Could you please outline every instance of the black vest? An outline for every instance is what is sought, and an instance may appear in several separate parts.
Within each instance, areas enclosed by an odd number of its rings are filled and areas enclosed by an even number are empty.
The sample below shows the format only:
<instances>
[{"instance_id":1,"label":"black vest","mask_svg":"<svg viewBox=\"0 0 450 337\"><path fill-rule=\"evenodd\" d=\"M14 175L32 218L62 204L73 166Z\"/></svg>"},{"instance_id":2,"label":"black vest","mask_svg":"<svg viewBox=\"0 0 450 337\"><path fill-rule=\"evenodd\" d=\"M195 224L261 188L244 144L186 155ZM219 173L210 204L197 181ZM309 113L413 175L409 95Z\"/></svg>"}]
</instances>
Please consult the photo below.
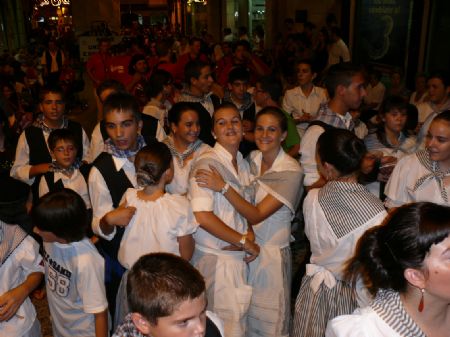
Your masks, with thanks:
<instances>
[{"instance_id":1,"label":"black vest","mask_svg":"<svg viewBox=\"0 0 450 337\"><path fill-rule=\"evenodd\" d=\"M60 178L59 180L55 182L54 179L54 172L48 172L43 175L43 177L47 184L49 192L58 191L62 190L64 187L62 180Z\"/></svg>"},{"instance_id":2,"label":"black vest","mask_svg":"<svg viewBox=\"0 0 450 337\"><path fill-rule=\"evenodd\" d=\"M93 166L98 169L104 180L110 193L114 208L118 207L121 199L126 190L133 187L132 183L130 182L123 169L117 171L111 155L103 151L94 161ZM124 227L116 227L116 234L111 241L100 239L100 246L110 257L116 260L121 241L124 231Z\"/></svg>"}]
</instances>

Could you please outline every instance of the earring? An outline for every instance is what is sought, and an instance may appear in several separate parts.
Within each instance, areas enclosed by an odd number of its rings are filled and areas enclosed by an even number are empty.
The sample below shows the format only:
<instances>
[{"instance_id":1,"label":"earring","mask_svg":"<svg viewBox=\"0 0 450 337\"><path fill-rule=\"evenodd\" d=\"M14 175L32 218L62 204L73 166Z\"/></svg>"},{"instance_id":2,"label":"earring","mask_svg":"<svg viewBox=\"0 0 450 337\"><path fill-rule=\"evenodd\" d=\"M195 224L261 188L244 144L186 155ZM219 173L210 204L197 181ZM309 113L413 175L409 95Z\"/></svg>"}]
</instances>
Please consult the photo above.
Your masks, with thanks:
<instances>
[{"instance_id":1,"label":"earring","mask_svg":"<svg viewBox=\"0 0 450 337\"><path fill-rule=\"evenodd\" d=\"M213 135L213 137L216 141L217 138L216 135Z\"/></svg>"},{"instance_id":2,"label":"earring","mask_svg":"<svg viewBox=\"0 0 450 337\"><path fill-rule=\"evenodd\" d=\"M421 291L421 298L419 303L418 310L420 312L422 312L424 308L424 295L425 289L424 288L420 289Z\"/></svg>"}]
</instances>

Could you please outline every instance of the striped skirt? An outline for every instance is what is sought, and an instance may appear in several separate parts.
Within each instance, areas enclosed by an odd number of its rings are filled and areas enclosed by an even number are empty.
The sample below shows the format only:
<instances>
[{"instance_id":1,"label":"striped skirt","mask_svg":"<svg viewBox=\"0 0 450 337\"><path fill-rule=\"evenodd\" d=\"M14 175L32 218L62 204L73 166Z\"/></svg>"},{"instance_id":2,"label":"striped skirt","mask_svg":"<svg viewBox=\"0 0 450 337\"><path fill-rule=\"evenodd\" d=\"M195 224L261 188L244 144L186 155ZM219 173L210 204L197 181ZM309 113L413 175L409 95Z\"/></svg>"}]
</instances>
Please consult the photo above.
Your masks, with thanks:
<instances>
[{"instance_id":1,"label":"striped skirt","mask_svg":"<svg viewBox=\"0 0 450 337\"><path fill-rule=\"evenodd\" d=\"M294 317L293 322L293 326L291 332L291 337L324 337L328 321L340 315L351 314L358 306L355 292L349 284L340 280L336 280L336 285L332 288L328 288L323 281L316 293L314 293L310 285L313 276L304 276L299 293L296 300Z\"/></svg>"}]
</instances>

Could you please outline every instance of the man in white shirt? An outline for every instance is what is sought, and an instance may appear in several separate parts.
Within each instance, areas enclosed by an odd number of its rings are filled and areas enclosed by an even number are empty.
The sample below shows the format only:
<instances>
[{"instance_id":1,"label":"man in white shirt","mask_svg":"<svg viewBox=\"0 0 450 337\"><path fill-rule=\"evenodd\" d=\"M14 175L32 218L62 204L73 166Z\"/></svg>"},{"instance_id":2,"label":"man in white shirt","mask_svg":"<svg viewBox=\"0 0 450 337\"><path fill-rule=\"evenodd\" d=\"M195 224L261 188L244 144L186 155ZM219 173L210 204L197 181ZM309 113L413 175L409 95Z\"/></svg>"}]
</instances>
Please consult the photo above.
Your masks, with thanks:
<instances>
[{"instance_id":1,"label":"man in white shirt","mask_svg":"<svg viewBox=\"0 0 450 337\"><path fill-rule=\"evenodd\" d=\"M358 109L366 94L365 87L365 80L360 68L350 64L336 64L329 69L325 82L329 94L331 98L328 103L321 106L316 120L312 122L301 141L300 150L301 155L300 162L304 169L305 175L304 184L307 189L318 188L324 185L326 181L320 174L317 168L316 155L316 146L318 138L325 130L325 128L341 128L351 130L355 129L349 109Z\"/></svg>"},{"instance_id":2,"label":"man in white shirt","mask_svg":"<svg viewBox=\"0 0 450 337\"><path fill-rule=\"evenodd\" d=\"M349 62L351 61L349 49L345 43L342 39L341 31L340 28L335 26L331 28L331 40L333 43L330 48L329 53L328 67L338 63L345 62Z\"/></svg>"}]
</instances>

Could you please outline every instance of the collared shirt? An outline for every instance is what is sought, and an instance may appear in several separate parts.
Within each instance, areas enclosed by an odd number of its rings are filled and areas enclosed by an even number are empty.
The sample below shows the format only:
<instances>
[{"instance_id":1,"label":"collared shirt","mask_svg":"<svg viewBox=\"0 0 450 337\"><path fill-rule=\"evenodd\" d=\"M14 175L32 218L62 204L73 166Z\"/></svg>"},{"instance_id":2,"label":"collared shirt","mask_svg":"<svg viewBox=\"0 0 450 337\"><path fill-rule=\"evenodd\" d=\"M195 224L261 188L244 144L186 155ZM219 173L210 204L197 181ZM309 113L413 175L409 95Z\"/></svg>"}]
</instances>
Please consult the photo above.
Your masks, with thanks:
<instances>
[{"instance_id":1,"label":"collared shirt","mask_svg":"<svg viewBox=\"0 0 450 337\"><path fill-rule=\"evenodd\" d=\"M315 183L320 177L317 167L316 156L316 147L319 136L325 131L321 126L313 125L306 130L304 136L301 140L300 151L301 154L300 161L305 173L304 185L309 186ZM337 114L330 109L327 105L323 105L319 112L318 119L334 127L346 129L352 129L353 124L352 117L348 112L343 116Z\"/></svg>"},{"instance_id":2,"label":"collared shirt","mask_svg":"<svg viewBox=\"0 0 450 337\"><path fill-rule=\"evenodd\" d=\"M344 41L340 38L339 40L331 45L329 52L328 66L329 66L342 62L350 62L350 53L348 48Z\"/></svg>"},{"instance_id":3,"label":"collared shirt","mask_svg":"<svg viewBox=\"0 0 450 337\"><path fill-rule=\"evenodd\" d=\"M109 190L103 177L97 168L95 166L91 168L88 181L89 193L92 205L93 213L92 228L95 233L107 240L111 240L115 234L115 226L112 234L106 235L101 231L100 222L104 215L114 209L112 199ZM126 158L120 158L112 156L113 161L117 171L123 169L127 177L134 187L137 187L134 163Z\"/></svg>"},{"instance_id":4,"label":"collared shirt","mask_svg":"<svg viewBox=\"0 0 450 337\"><path fill-rule=\"evenodd\" d=\"M282 108L295 118L300 117L305 113L311 114L312 117L316 117L320 106L328 101L325 89L318 87L314 86L308 97L303 92L300 86L298 86L292 89L287 90L283 99ZM301 124L307 124L306 122Z\"/></svg>"},{"instance_id":5,"label":"collared shirt","mask_svg":"<svg viewBox=\"0 0 450 337\"><path fill-rule=\"evenodd\" d=\"M189 190L188 195L191 202L192 210L196 212L208 211L212 212L229 227L240 233L245 233L247 230L247 222L245 218L241 216L222 194L208 189L199 187L193 174L192 174L189 180ZM230 186L234 188L241 196L244 196L244 187L250 183L250 172L248 163L239 152L237 158L238 173L236 172L232 163L232 156L226 149L216 142L215 147L201 154L197 159L197 163L203 158L208 158L218 162L227 168L241 185L240 187L230 181ZM223 247L230 244L212 235L200 227L194 235L196 243L206 247L219 250ZM199 168L195 163L192 170L193 173Z\"/></svg>"},{"instance_id":6,"label":"collared shirt","mask_svg":"<svg viewBox=\"0 0 450 337\"><path fill-rule=\"evenodd\" d=\"M29 173L32 166L29 164L30 154L30 150L24 131L20 136L18 142L16 150L15 161L10 173L11 177L15 178L24 182L30 185L32 185L35 179L34 177L30 178ZM82 161L90 162L90 157L89 150L90 146L88 137L83 128L82 132L83 154ZM49 132L42 131L46 142L46 144L48 140Z\"/></svg>"},{"instance_id":7,"label":"collared shirt","mask_svg":"<svg viewBox=\"0 0 450 337\"><path fill-rule=\"evenodd\" d=\"M54 180L55 184L58 180L61 180L65 188L71 189L78 193L82 198L85 203L87 208L91 208L91 204L90 202L88 190L86 182L84 178L78 169L75 169L71 177L68 176L60 172L54 172ZM50 191L49 190L46 180L44 176L42 176L39 185L39 198Z\"/></svg>"},{"instance_id":8,"label":"collared shirt","mask_svg":"<svg viewBox=\"0 0 450 337\"><path fill-rule=\"evenodd\" d=\"M253 102L252 96L248 93L244 93L244 98L242 103L239 103L234 100L229 90L226 90L224 96L223 101L225 102L229 102L234 104L240 113L242 120L244 117L244 112L248 109L249 109Z\"/></svg>"}]
</instances>

